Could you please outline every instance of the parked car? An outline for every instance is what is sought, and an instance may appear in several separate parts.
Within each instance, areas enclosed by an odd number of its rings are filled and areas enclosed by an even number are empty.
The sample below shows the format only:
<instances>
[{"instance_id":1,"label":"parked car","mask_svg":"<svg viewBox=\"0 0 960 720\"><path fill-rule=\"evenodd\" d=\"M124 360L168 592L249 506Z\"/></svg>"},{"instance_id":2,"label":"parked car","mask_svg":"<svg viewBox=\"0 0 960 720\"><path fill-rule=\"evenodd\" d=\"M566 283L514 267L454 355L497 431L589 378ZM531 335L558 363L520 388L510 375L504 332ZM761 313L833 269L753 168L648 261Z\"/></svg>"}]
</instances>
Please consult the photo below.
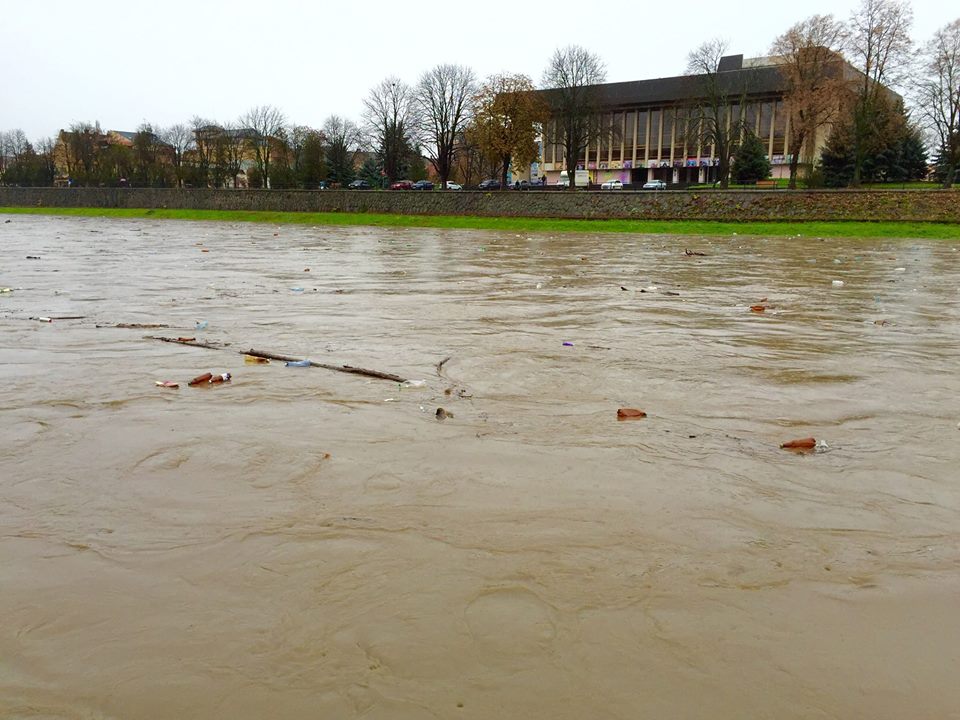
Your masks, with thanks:
<instances>
[{"instance_id":1,"label":"parked car","mask_svg":"<svg viewBox=\"0 0 960 720\"><path fill-rule=\"evenodd\" d=\"M326 181L320 181L318 188L320 190L325 190L329 189L329 183Z\"/></svg>"},{"instance_id":2,"label":"parked car","mask_svg":"<svg viewBox=\"0 0 960 720\"><path fill-rule=\"evenodd\" d=\"M412 190L414 187L414 183L409 180L401 180L391 184L390 187L391 190Z\"/></svg>"},{"instance_id":3,"label":"parked car","mask_svg":"<svg viewBox=\"0 0 960 720\"><path fill-rule=\"evenodd\" d=\"M461 191L463 188L461 184L450 181L446 182L446 189L453 191Z\"/></svg>"},{"instance_id":4,"label":"parked car","mask_svg":"<svg viewBox=\"0 0 960 720\"><path fill-rule=\"evenodd\" d=\"M667 185L666 181L660 180L652 180L654 181L649 181L643 184L642 188L647 190L651 189L658 190L666 189Z\"/></svg>"},{"instance_id":5,"label":"parked car","mask_svg":"<svg viewBox=\"0 0 960 720\"><path fill-rule=\"evenodd\" d=\"M421 180L414 183L412 189L417 190L434 190L434 185L431 181L427 180Z\"/></svg>"},{"instance_id":6,"label":"parked car","mask_svg":"<svg viewBox=\"0 0 960 720\"><path fill-rule=\"evenodd\" d=\"M613 179L606 182L602 183L601 190L623 190L623 184L621 180L617 179Z\"/></svg>"},{"instance_id":7,"label":"parked car","mask_svg":"<svg viewBox=\"0 0 960 720\"><path fill-rule=\"evenodd\" d=\"M530 190L533 186L530 181L526 180L519 180L521 181L516 181L512 187L517 190Z\"/></svg>"},{"instance_id":8,"label":"parked car","mask_svg":"<svg viewBox=\"0 0 960 720\"><path fill-rule=\"evenodd\" d=\"M488 179L483 181L479 184L479 190L494 190L500 188L500 184L499 180L492 179Z\"/></svg>"},{"instance_id":9,"label":"parked car","mask_svg":"<svg viewBox=\"0 0 960 720\"><path fill-rule=\"evenodd\" d=\"M364 190L371 189L371 185L368 181L361 179L357 179L348 184L347 189L360 190Z\"/></svg>"}]
</instances>

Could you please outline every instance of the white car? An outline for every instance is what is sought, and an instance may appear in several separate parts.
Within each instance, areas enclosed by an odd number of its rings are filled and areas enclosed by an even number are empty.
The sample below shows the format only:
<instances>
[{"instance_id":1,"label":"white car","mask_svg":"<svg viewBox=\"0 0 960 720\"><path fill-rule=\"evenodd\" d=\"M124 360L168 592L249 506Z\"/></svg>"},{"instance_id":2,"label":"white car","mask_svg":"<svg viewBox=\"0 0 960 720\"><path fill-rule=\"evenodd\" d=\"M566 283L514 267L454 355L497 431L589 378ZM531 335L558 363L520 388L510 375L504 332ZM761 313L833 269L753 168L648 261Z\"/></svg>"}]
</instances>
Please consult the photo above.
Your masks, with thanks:
<instances>
[{"instance_id":1,"label":"white car","mask_svg":"<svg viewBox=\"0 0 960 720\"><path fill-rule=\"evenodd\" d=\"M645 184L641 187L648 190L650 189L659 190L666 189L666 182L662 180L655 180L644 183Z\"/></svg>"},{"instance_id":2,"label":"white car","mask_svg":"<svg viewBox=\"0 0 960 720\"><path fill-rule=\"evenodd\" d=\"M602 183L601 188L603 190L623 190L623 184L621 180L617 179L613 179L606 182Z\"/></svg>"},{"instance_id":3,"label":"white car","mask_svg":"<svg viewBox=\"0 0 960 720\"><path fill-rule=\"evenodd\" d=\"M447 181L446 186L446 190L458 191L463 190L462 185L451 181Z\"/></svg>"}]
</instances>

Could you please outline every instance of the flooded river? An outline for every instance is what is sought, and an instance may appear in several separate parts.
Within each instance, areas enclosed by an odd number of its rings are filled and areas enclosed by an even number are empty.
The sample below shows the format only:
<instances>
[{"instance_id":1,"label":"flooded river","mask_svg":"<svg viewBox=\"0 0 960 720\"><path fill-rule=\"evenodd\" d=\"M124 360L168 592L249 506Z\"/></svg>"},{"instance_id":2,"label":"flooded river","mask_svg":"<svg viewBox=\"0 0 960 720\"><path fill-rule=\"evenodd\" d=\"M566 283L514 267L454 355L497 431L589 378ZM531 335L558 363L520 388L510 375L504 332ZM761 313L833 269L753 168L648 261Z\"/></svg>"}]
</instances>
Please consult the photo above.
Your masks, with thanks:
<instances>
[{"instance_id":1,"label":"flooded river","mask_svg":"<svg viewBox=\"0 0 960 720\"><path fill-rule=\"evenodd\" d=\"M960 372L960 252L947 241L565 235L0 216L0 302L0 718L139 719L271 718L470 719L797 718L960 718ZM237 351L253 347L330 364L351 364L409 377L408 385L321 369L247 364ZM778 448L783 441L810 436L828 443L823 452L796 454ZM152 334L231 344L223 350L186 347L143 338ZM229 384L189 388L185 381L206 371L234 374ZM642 408L648 417L618 423L619 407ZM30 317L83 316L45 324ZM180 389L155 387L157 380L179 380ZM158 330L117 324L167 324Z\"/></svg>"}]
</instances>

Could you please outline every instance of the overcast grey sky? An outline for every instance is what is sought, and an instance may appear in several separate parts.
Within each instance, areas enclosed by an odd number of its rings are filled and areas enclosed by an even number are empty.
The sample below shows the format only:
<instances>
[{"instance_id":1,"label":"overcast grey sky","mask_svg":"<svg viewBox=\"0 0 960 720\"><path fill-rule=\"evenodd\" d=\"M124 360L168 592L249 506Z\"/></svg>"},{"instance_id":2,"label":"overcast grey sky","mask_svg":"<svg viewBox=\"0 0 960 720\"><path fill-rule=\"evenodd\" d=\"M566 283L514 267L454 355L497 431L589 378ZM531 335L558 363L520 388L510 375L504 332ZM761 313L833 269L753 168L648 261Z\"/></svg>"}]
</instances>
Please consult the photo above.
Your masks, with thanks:
<instances>
[{"instance_id":1,"label":"overcast grey sky","mask_svg":"<svg viewBox=\"0 0 960 720\"><path fill-rule=\"evenodd\" d=\"M253 105L270 104L279 107L293 123L317 126L331 113L358 119L362 100L372 86L392 73L412 84L423 70L443 61L470 65L480 77L501 71L524 72L538 82L552 49L576 42L603 57L611 82L682 74L688 50L715 36L727 39L731 54L765 55L771 40L795 22L817 13L847 19L860 0L807 0L797 4L772 0L641 2L637 0L606 3L560 0L535 3L496 0L414 3L383 0L345 0L341 2L182 0L83 3L77 0L0 0L0 40L5 66L0 108L0 130L22 128L31 139L51 135L74 121L99 121L105 129L134 130L143 120L162 127L199 115L221 122L233 120ZM938 29L960 16L960 5L953 0L914 0L914 40L922 43Z\"/></svg>"}]
</instances>

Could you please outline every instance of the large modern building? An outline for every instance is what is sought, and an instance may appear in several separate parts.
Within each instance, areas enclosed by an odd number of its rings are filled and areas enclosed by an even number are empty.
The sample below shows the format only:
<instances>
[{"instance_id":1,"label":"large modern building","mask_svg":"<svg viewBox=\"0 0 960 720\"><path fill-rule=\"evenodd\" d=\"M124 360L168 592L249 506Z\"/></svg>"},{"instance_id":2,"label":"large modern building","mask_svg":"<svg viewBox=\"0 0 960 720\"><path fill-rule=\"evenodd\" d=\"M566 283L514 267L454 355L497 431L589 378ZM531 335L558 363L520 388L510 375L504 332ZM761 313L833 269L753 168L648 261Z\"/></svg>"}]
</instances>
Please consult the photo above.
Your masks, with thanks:
<instances>
[{"instance_id":1,"label":"large modern building","mask_svg":"<svg viewBox=\"0 0 960 720\"><path fill-rule=\"evenodd\" d=\"M695 75L596 85L600 101L600 133L578 160L577 168L589 171L591 183L601 183L615 179L634 184L655 180L677 183L711 182L716 179L718 161L711 146L700 146L694 133L683 132L685 121L690 115L689 109L702 95L703 85ZM744 59L742 54L721 58L717 78L719 85L727 92L732 111L737 114L743 112L746 125L751 128L766 146L774 178L789 176L790 155L802 149L789 147L788 114L784 101L784 81L776 58ZM556 183L565 167L563 146L549 144L553 128L549 123L545 130L542 163L533 170L550 183ZM821 128L800 157L815 159L824 144L829 128ZM840 59L845 76L857 71Z\"/></svg>"}]
</instances>

